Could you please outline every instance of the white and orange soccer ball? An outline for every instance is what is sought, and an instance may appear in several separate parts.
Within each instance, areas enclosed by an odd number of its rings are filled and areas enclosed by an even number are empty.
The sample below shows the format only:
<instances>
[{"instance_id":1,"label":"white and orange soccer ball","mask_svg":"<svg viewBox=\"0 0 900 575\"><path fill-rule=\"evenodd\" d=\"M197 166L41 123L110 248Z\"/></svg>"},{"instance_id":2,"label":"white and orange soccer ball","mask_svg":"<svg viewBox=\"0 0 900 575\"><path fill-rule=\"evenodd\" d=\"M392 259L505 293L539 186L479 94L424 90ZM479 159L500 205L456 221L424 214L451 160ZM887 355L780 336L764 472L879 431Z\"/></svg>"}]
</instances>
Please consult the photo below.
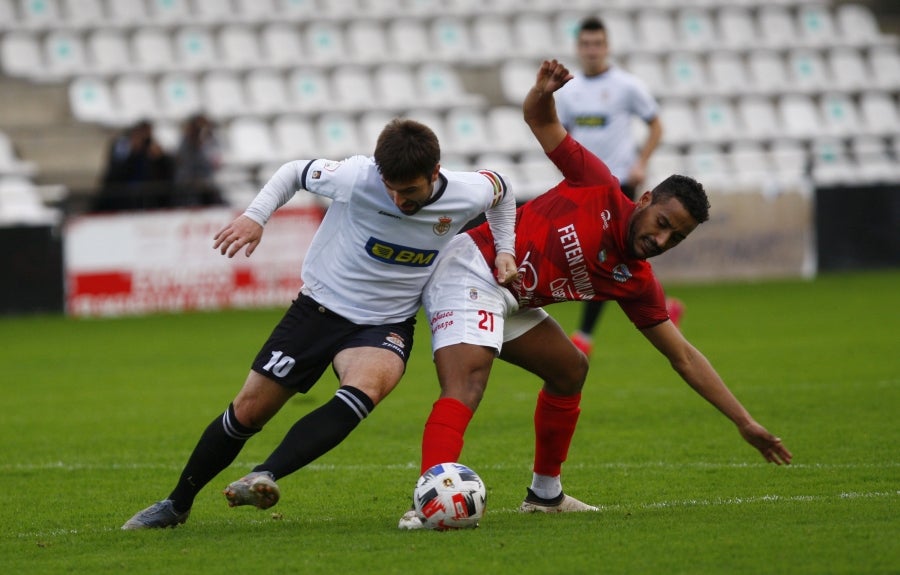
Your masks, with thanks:
<instances>
[{"instance_id":1,"label":"white and orange soccer ball","mask_svg":"<svg viewBox=\"0 0 900 575\"><path fill-rule=\"evenodd\" d=\"M452 529L475 528L485 512L486 498L486 490L483 482L476 472L462 464L451 462L436 465L427 470L418 480L414 492L414 501L415 509L425 528L442 531Z\"/></svg>"}]
</instances>

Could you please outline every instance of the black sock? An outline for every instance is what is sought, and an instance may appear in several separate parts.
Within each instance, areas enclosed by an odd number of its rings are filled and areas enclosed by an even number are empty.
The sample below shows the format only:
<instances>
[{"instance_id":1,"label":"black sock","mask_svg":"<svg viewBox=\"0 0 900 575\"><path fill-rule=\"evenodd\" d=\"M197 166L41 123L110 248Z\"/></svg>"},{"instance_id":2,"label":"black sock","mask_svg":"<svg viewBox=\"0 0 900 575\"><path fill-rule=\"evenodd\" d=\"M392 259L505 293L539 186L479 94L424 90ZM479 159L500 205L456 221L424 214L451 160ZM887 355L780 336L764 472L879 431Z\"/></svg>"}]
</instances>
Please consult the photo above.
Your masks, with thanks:
<instances>
[{"instance_id":1,"label":"black sock","mask_svg":"<svg viewBox=\"0 0 900 575\"><path fill-rule=\"evenodd\" d=\"M219 473L231 464L240 452L247 440L260 430L244 426L236 418L232 403L223 415L218 417L211 422L202 435L183 470L177 485L168 498L172 500L175 511L184 512L191 508L195 498L201 489Z\"/></svg>"},{"instance_id":2,"label":"black sock","mask_svg":"<svg viewBox=\"0 0 900 575\"><path fill-rule=\"evenodd\" d=\"M283 477L305 466L338 445L374 408L374 403L365 393L353 387L342 385L330 401L298 420L288 432L282 442L268 458L265 462L256 467L253 471L269 471L277 478Z\"/></svg>"}]
</instances>

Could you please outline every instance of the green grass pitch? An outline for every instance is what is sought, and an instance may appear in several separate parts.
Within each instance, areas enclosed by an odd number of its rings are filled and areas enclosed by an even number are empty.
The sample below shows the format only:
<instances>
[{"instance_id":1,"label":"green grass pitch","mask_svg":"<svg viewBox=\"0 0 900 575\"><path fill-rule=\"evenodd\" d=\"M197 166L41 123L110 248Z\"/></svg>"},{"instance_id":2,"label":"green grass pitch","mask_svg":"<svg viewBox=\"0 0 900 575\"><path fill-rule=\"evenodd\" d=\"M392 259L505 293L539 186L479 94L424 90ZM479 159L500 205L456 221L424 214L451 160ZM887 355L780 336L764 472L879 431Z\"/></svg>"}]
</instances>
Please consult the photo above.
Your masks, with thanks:
<instances>
[{"instance_id":1,"label":"green grass pitch","mask_svg":"<svg viewBox=\"0 0 900 575\"><path fill-rule=\"evenodd\" d=\"M289 404L201 494L186 525L168 530L123 533L118 527L136 511L167 495L204 426L225 408L241 384L254 354L280 316L281 309L98 320L33 317L0 319L0 467L3 487L0 505L0 570L4 573L430 573L667 573L899 573L900 557L900 271L829 275L812 280L670 287L688 306L681 326L759 421L783 438L796 457L792 467L771 466L742 441L732 425L684 384L614 306L608 307L598 332L579 425L562 477L568 493L601 507L601 513L536 516L515 513L529 483L533 444L532 415L539 382L528 374L497 361L483 402L470 427L462 461L480 473L488 487L488 510L478 530L447 532L398 532L396 522L407 506L417 474L421 429L437 390L426 329L422 329L403 382L343 444L307 468L281 481L282 501L270 510L228 509L220 490L266 456L296 419L332 396L336 383L331 375ZM565 303L549 308L568 331L573 328L581 307Z\"/></svg>"}]
</instances>

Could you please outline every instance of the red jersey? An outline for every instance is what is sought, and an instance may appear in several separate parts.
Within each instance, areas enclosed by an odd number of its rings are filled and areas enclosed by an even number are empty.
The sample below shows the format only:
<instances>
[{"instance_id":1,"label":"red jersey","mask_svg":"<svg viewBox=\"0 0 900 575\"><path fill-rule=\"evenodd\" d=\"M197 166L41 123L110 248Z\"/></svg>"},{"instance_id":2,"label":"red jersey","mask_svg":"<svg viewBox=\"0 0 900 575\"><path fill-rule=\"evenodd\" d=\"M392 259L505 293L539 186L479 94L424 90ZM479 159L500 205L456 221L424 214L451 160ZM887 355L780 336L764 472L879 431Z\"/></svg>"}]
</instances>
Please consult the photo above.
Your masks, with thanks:
<instances>
[{"instance_id":1,"label":"red jersey","mask_svg":"<svg viewBox=\"0 0 900 575\"><path fill-rule=\"evenodd\" d=\"M636 205L621 192L618 182L600 159L568 135L548 156L563 173L564 180L555 187L517 209L515 253L522 278L509 287L521 307L535 308L562 301L615 300L637 328L651 327L668 319L663 290L647 261L631 257L626 248L628 218ZM494 242L488 225L484 224L468 231L490 266L495 260Z\"/></svg>"}]
</instances>

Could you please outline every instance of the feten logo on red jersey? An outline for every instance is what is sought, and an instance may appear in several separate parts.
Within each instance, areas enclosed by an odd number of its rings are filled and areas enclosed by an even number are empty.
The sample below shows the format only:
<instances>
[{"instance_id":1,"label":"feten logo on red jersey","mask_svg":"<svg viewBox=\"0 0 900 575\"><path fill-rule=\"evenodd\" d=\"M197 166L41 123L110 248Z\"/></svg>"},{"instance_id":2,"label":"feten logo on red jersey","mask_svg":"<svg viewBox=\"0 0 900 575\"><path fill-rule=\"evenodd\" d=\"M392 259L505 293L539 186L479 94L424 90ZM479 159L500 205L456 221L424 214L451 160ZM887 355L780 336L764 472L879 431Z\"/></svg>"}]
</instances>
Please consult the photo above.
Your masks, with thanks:
<instances>
[{"instance_id":1,"label":"feten logo on red jersey","mask_svg":"<svg viewBox=\"0 0 900 575\"><path fill-rule=\"evenodd\" d=\"M375 259L386 263L400 265L415 267L429 267L434 261L436 256L439 252L436 250L422 250L415 248L391 243L372 237L370 237L366 245L366 252Z\"/></svg>"}]
</instances>

